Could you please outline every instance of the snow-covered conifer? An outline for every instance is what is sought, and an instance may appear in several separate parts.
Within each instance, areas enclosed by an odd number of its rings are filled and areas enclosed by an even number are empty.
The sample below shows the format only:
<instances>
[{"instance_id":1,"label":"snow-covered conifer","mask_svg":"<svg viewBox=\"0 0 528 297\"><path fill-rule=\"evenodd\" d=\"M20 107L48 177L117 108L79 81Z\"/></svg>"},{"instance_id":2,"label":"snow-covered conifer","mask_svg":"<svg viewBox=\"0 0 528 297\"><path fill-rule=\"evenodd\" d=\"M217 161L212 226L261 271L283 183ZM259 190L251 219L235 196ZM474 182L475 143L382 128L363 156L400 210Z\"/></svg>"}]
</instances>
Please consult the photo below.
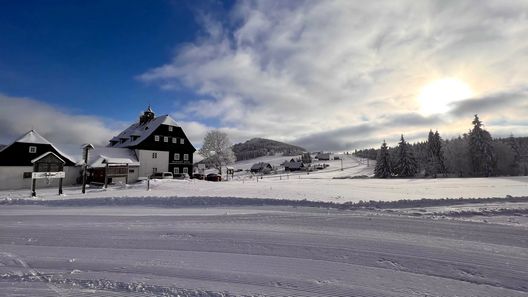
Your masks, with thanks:
<instances>
[{"instance_id":1,"label":"snow-covered conifer","mask_svg":"<svg viewBox=\"0 0 528 297\"><path fill-rule=\"evenodd\" d=\"M382 178L389 178L391 175L391 162L389 153L387 145L385 141L383 141L383 143L378 154L374 174L375 172L375 177Z\"/></svg>"},{"instance_id":2,"label":"snow-covered conifer","mask_svg":"<svg viewBox=\"0 0 528 297\"><path fill-rule=\"evenodd\" d=\"M495 153L492 144L492 138L489 132L482 128L482 123L479 119L477 114L472 122L474 126L469 135L469 151L471 159L472 170L473 176L489 176L493 175L496 161Z\"/></svg>"},{"instance_id":3,"label":"snow-covered conifer","mask_svg":"<svg viewBox=\"0 0 528 297\"><path fill-rule=\"evenodd\" d=\"M396 153L396 164L395 168L394 173L400 177L412 177L416 175L418 166L413 154L412 149L407 143L402 134Z\"/></svg>"}]
</instances>

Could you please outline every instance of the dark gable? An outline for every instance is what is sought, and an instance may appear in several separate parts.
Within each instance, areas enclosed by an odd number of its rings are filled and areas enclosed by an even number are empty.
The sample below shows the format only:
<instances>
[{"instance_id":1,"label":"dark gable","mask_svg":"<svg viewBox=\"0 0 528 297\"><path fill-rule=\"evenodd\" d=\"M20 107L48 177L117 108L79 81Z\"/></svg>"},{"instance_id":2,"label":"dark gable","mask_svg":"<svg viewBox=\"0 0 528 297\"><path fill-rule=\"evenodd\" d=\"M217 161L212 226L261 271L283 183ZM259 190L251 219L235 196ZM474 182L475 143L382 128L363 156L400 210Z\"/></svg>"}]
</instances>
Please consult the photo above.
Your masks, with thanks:
<instances>
[{"instance_id":1,"label":"dark gable","mask_svg":"<svg viewBox=\"0 0 528 297\"><path fill-rule=\"evenodd\" d=\"M32 160L42 155L47 152L52 152L65 161L65 166L74 166L75 164L65 156L64 156L59 152L50 144L41 144L25 143L15 142L7 147L0 151L0 166L33 166ZM29 147L33 147L31 151Z\"/></svg>"}]
</instances>

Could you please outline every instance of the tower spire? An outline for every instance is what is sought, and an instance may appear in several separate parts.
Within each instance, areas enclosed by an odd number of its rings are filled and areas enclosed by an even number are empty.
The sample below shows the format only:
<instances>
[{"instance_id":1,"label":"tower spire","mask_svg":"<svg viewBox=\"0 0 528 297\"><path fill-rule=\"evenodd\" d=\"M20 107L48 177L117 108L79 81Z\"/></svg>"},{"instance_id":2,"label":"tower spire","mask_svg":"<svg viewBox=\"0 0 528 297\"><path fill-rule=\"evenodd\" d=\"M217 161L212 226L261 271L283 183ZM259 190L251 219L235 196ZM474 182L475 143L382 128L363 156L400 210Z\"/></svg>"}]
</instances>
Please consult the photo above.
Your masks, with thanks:
<instances>
[{"instance_id":1,"label":"tower spire","mask_svg":"<svg viewBox=\"0 0 528 297\"><path fill-rule=\"evenodd\" d=\"M152 109L150 105L150 103L147 108L140 117L139 122L141 124L147 123L148 122L153 119L154 119L155 115L155 114Z\"/></svg>"}]
</instances>

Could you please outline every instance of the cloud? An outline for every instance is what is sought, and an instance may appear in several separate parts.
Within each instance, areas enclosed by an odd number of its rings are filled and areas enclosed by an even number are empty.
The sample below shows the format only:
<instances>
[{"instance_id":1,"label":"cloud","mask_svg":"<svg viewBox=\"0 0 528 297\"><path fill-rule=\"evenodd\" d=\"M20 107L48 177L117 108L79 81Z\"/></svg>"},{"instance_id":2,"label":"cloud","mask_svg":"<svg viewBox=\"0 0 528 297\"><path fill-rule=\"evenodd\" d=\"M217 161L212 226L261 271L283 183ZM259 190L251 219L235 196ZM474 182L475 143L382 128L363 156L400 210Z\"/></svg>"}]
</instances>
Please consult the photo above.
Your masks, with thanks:
<instances>
[{"instance_id":1,"label":"cloud","mask_svg":"<svg viewBox=\"0 0 528 297\"><path fill-rule=\"evenodd\" d=\"M482 117L490 123L515 109L517 101L502 100L502 114L496 114L493 107L500 98L485 97L500 92L508 93L526 84L528 55L528 20L524 12L528 10L528 1L480 1L478 6L471 1L408 1L364 2L345 1L240 1L222 21L205 13L199 15L205 32L193 42L180 46L171 61L147 71L139 76L140 80L168 89L182 87L194 91L197 101L189 102L184 111L194 120L214 119L224 129L239 135L262 136L330 150L350 150L363 143L367 137L380 140L391 135L425 133L432 127L449 134L466 132L468 119L462 120L472 109L478 107ZM431 81L448 77L456 78L466 82L475 91L478 101L459 102L450 114L427 117L416 114L420 107L416 97L422 87ZM370 135L353 129L366 126L374 128ZM514 121L523 116L513 112L505 118Z\"/></svg>"},{"instance_id":2,"label":"cloud","mask_svg":"<svg viewBox=\"0 0 528 297\"><path fill-rule=\"evenodd\" d=\"M518 90L514 90L492 94L479 98L474 98L452 103L453 109L451 113L458 116L470 116L474 114L479 114L496 113L502 111L509 112L517 108L526 107L528 103L528 88L523 88Z\"/></svg>"},{"instance_id":3,"label":"cloud","mask_svg":"<svg viewBox=\"0 0 528 297\"><path fill-rule=\"evenodd\" d=\"M8 144L15 140L33 128L40 134L50 141L63 149L73 155L80 155L80 146L84 143L91 143L95 145L106 145L109 139L118 133L120 129L111 129L112 125L117 126L121 126L117 123L109 123L100 118L94 116L78 115L73 115L48 104L33 99L16 97L12 97L0 94L0 143Z\"/></svg>"}]
</instances>

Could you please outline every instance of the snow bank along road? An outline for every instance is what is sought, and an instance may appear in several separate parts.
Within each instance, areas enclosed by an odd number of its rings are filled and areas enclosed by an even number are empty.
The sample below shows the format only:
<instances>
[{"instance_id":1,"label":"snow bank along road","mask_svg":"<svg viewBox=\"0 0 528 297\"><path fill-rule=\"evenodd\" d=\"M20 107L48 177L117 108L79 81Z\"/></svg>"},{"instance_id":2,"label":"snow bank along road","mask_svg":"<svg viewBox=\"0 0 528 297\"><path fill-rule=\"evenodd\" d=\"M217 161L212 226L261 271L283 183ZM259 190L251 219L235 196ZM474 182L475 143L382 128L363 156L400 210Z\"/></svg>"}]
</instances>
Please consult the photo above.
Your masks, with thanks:
<instances>
[{"instance_id":1,"label":"snow bank along road","mask_svg":"<svg viewBox=\"0 0 528 297\"><path fill-rule=\"evenodd\" d=\"M131 207L55 207L20 205L0 206L0 296L318 296L528 296L528 231L527 227L374 214L366 211L345 211L298 207L158 208L141 206Z\"/></svg>"}]
</instances>

